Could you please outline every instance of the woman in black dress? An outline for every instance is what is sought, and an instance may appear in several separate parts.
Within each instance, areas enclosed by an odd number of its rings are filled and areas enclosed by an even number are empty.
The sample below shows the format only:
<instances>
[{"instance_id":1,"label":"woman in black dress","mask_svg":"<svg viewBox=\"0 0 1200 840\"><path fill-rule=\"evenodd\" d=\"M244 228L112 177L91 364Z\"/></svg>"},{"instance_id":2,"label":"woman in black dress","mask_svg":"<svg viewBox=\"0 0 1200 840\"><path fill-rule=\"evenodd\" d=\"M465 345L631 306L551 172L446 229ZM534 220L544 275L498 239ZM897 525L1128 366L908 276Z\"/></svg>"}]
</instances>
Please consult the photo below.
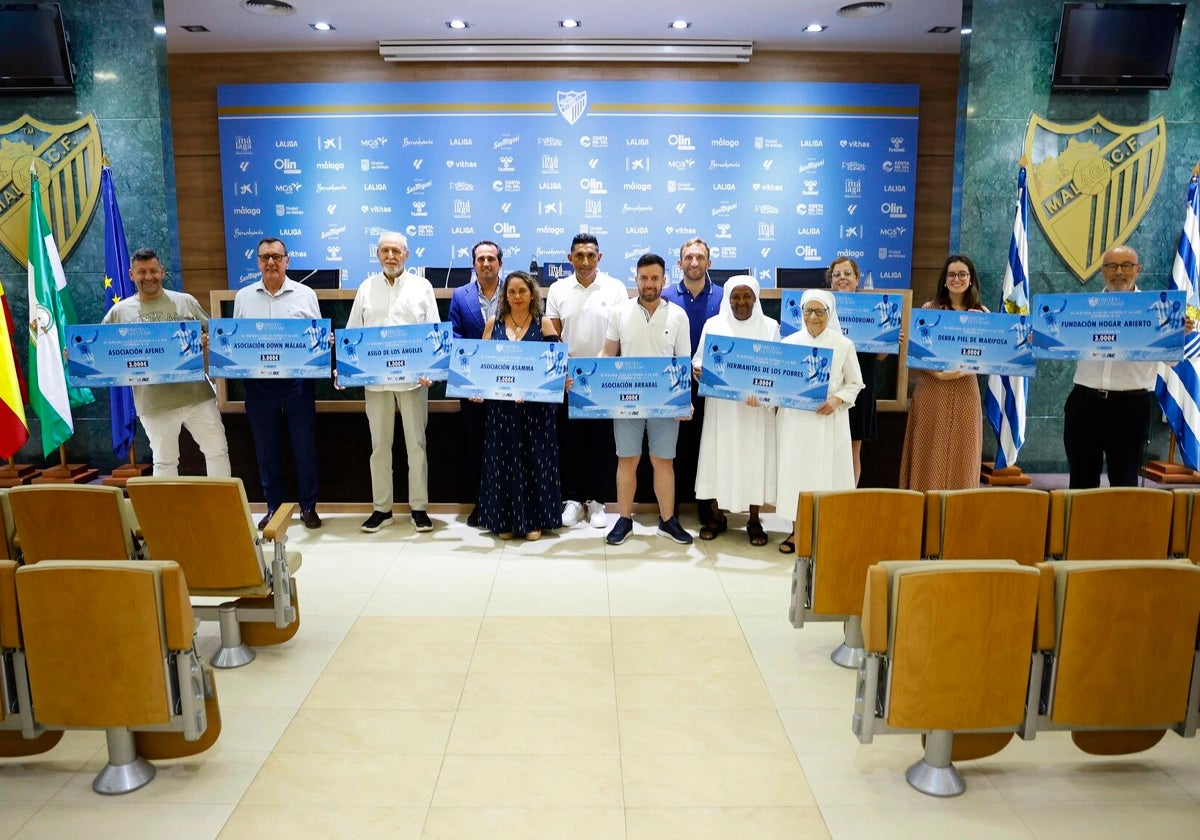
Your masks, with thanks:
<instances>
[{"instance_id":1,"label":"woman in black dress","mask_svg":"<svg viewBox=\"0 0 1200 840\"><path fill-rule=\"evenodd\" d=\"M875 441L877 437L876 402L875 387L876 362L884 358L884 354L856 353L865 387L857 395L855 404L849 411L855 485L857 486L861 473L861 447L863 441ZM857 291L861 275L856 260L843 256L835 259L827 271L827 279L832 290L840 293Z\"/></svg>"},{"instance_id":2,"label":"woman in black dress","mask_svg":"<svg viewBox=\"0 0 1200 840\"><path fill-rule=\"evenodd\" d=\"M504 539L521 536L530 541L539 539L543 531L561 528L561 498L555 404L538 402L487 400L482 474L479 497L480 525ZM484 340L535 341L559 342L558 334L543 334L542 301L536 284L528 273L517 271L509 274L503 281L496 317L488 321L483 334Z\"/></svg>"}]
</instances>

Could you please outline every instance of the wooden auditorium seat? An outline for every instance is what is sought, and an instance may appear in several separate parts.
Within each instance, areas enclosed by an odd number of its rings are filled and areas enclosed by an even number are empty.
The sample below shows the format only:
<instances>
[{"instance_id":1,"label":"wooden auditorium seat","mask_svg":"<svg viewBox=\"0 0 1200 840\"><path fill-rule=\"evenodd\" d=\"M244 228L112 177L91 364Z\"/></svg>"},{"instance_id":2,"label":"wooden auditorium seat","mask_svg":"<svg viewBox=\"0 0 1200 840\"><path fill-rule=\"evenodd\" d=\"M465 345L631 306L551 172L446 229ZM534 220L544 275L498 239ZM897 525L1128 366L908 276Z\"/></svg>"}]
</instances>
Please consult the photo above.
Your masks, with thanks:
<instances>
[{"instance_id":1,"label":"wooden auditorium seat","mask_svg":"<svg viewBox=\"0 0 1200 840\"><path fill-rule=\"evenodd\" d=\"M984 733L968 757L977 758L999 751L1021 728L1025 717L1039 593L1039 570L1008 560L944 561L936 562L887 562L873 566L868 573L863 609L863 631L867 655L859 673L853 729L861 743L871 743L876 733L922 733L926 739L924 757L906 770L909 785L926 794L943 797L960 795L966 784L954 766L956 733Z\"/></svg>"},{"instance_id":2,"label":"wooden auditorium seat","mask_svg":"<svg viewBox=\"0 0 1200 840\"><path fill-rule=\"evenodd\" d=\"M171 734L205 748L215 741L220 729L219 715L213 719L212 673L203 668L194 648L194 619L182 570L170 561L44 561L18 569L15 577L33 717L38 726L60 729L101 728L106 731L109 761L93 782L93 789L100 794L125 794L153 780L156 769L136 751L135 729Z\"/></svg>"},{"instance_id":3,"label":"wooden auditorium seat","mask_svg":"<svg viewBox=\"0 0 1200 840\"><path fill-rule=\"evenodd\" d=\"M1050 495L1044 491L1018 487L989 487L954 491L927 491L926 496L923 556L933 559L966 560L1001 558L1012 559L1023 565L1033 566L1045 559L1046 532Z\"/></svg>"},{"instance_id":4,"label":"wooden auditorium seat","mask_svg":"<svg viewBox=\"0 0 1200 840\"><path fill-rule=\"evenodd\" d=\"M0 560L18 560L18 554L14 545L15 533L10 506L8 500L8 489L0 488L0 526L3 530L4 539L0 546Z\"/></svg>"},{"instance_id":5,"label":"wooden auditorium seat","mask_svg":"<svg viewBox=\"0 0 1200 840\"><path fill-rule=\"evenodd\" d=\"M1171 491L1149 488L1100 488L1081 490L1050 490L1050 519L1047 531L1046 555L1050 558L1067 560L1166 559L1170 556L1171 534L1174 503Z\"/></svg>"},{"instance_id":6,"label":"wooden auditorium seat","mask_svg":"<svg viewBox=\"0 0 1200 840\"><path fill-rule=\"evenodd\" d=\"M841 667L857 668L863 660L861 612L867 569L876 563L888 560L919 560L921 555L924 496L921 492L890 489L859 489L849 491L800 493L795 523L797 557L793 574L789 617L794 627L801 628L806 621L844 621L845 640L830 656Z\"/></svg>"},{"instance_id":7,"label":"wooden auditorium seat","mask_svg":"<svg viewBox=\"0 0 1200 840\"><path fill-rule=\"evenodd\" d=\"M1041 696L1026 725L1026 738L1047 730L1071 730L1074 742L1086 752L1104 755L1128 754L1145 750L1159 742L1168 728L1185 737L1194 737L1200 717L1200 653L1196 650L1200 617L1200 569L1186 560L1070 561L1042 564L1043 573L1052 576L1054 591L1039 607L1039 638L1044 663Z\"/></svg>"},{"instance_id":8,"label":"wooden auditorium seat","mask_svg":"<svg viewBox=\"0 0 1200 840\"><path fill-rule=\"evenodd\" d=\"M45 730L34 722L17 601L15 575L19 565L14 561L4 558L0 563L0 757L22 757L46 752L59 742L63 734L61 730Z\"/></svg>"},{"instance_id":9,"label":"wooden auditorium seat","mask_svg":"<svg viewBox=\"0 0 1200 840\"><path fill-rule=\"evenodd\" d=\"M213 667L232 668L247 664L256 657L252 646L276 645L293 637L299 628L299 605L293 575L303 562L300 553L286 551L286 530L297 508L293 502L280 506L259 537L240 478L191 477L187 478L141 477L128 480L127 489L150 557L174 560L183 568L192 597L234 598L218 606L195 606L196 615L205 620L216 620L220 623L221 647L210 660ZM263 543L273 543L273 552L269 559L264 554Z\"/></svg>"},{"instance_id":10,"label":"wooden auditorium seat","mask_svg":"<svg viewBox=\"0 0 1200 840\"><path fill-rule=\"evenodd\" d=\"M142 553L134 535L137 529L132 512L121 488L95 485L46 485L13 486L8 492L8 503L16 533L16 543L25 564L55 559L119 560L140 559Z\"/></svg>"},{"instance_id":11,"label":"wooden auditorium seat","mask_svg":"<svg viewBox=\"0 0 1200 840\"><path fill-rule=\"evenodd\" d=\"M1194 488L1174 488L1173 493L1174 507L1170 549L1172 557L1185 557L1195 564L1200 564L1200 493Z\"/></svg>"}]
</instances>

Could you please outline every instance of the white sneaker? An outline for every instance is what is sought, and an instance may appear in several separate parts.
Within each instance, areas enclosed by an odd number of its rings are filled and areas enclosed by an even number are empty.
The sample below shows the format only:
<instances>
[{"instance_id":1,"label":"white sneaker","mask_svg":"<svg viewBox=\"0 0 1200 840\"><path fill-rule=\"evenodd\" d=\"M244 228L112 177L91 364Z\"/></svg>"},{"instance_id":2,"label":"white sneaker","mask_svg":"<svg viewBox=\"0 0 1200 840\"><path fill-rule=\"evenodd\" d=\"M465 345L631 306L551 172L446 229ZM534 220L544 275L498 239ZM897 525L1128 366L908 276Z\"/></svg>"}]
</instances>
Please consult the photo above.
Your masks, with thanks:
<instances>
[{"instance_id":1,"label":"white sneaker","mask_svg":"<svg viewBox=\"0 0 1200 840\"><path fill-rule=\"evenodd\" d=\"M587 503L587 515L589 523L593 528L605 528L607 525L606 511L604 505L598 501L592 500Z\"/></svg>"},{"instance_id":2,"label":"white sneaker","mask_svg":"<svg viewBox=\"0 0 1200 840\"><path fill-rule=\"evenodd\" d=\"M562 517L562 521L563 527L571 527L578 523L585 515L584 506L575 500L570 500L564 506Z\"/></svg>"}]
</instances>

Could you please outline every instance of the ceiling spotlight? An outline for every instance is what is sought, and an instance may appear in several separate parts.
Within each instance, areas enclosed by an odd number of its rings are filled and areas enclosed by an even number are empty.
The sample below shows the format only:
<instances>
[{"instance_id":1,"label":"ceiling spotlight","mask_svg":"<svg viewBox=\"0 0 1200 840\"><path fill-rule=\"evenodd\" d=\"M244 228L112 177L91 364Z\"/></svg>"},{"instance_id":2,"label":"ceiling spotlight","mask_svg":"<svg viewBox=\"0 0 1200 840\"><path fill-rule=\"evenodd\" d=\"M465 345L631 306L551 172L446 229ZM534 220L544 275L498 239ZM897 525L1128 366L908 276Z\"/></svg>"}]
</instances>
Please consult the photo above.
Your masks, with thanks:
<instances>
[{"instance_id":1,"label":"ceiling spotlight","mask_svg":"<svg viewBox=\"0 0 1200 840\"><path fill-rule=\"evenodd\" d=\"M336 30L334 29L336 28L327 22L319 21L309 24L311 28L316 31L324 32Z\"/></svg>"},{"instance_id":2,"label":"ceiling spotlight","mask_svg":"<svg viewBox=\"0 0 1200 840\"><path fill-rule=\"evenodd\" d=\"M165 35L167 31L165 25L157 25L152 29L156 35Z\"/></svg>"},{"instance_id":3,"label":"ceiling spotlight","mask_svg":"<svg viewBox=\"0 0 1200 840\"><path fill-rule=\"evenodd\" d=\"M819 24L809 24L809 25L805 27L803 31L806 33L818 33L823 31L829 27Z\"/></svg>"},{"instance_id":4,"label":"ceiling spotlight","mask_svg":"<svg viewBox=\"0 0 1200 840\"><path fill-rule=\"evenodd\" d=\"M468 29L470 25L467 21L459 19L456 19L445 22L445 25L452 30L463 30Z\"/></svg>"},{"instance_id":5,"label":"ceiling spotlight","mask_svg":"<svg viewBox=\"0 0 1200 840\"><path fill-rule=\"evenodd\" d=\"M576 19L564 19L559 21L560 28L572 29L580 27L582 22Z\"/></svg>"},{"instance_id":6,"label":"ceiling spotlight","mask_svg":"<svg viewBox=\"0 0 1200 840\"><path fill-rule=\"evenodd\" d=\"M211 32L205 25L196 25L184 25L180 27L189 33Z\"/></svg>"},{"instance_id":7,"label":"ceiling spotlight","mask_svg":"<svg viewBox=\"0 0 1200 840\"><path fill-rule=\"evenodd\" d=\"M955 31L955 27L951 26L935 26L927 30L927 34L947 34Z\"/></svg>"},{"instance_id":8,"label":"ceiling spotlight","mask_svg":"<svg viewBox=\"0 0 1200 840\"><path fill-rule=\"evenodd\" d=\"M969 35L972 33L972 29L969 27L965 27L960 30L960 35Z\"/></svg>"},{"instance_id":9,"label":"ceiling spotlight","mask_svg":"<svg viewBox=\"0 0 1200 840\"><path fill-rule=\"evenodd\" d=\"M690 28L692 26L691 22L684 20L675 20L669 24L669 28L677 30L682 30Z\"/></svg>"}]
</instances>

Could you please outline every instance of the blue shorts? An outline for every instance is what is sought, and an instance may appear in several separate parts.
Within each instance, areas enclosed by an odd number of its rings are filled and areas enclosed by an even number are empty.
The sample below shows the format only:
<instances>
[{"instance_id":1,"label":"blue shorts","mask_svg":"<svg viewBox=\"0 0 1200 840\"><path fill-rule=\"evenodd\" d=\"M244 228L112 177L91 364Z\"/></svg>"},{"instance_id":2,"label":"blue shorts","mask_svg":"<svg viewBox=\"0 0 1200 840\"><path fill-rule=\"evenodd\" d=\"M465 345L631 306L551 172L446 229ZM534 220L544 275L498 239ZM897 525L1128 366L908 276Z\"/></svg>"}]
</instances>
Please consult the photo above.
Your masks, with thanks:
<instances>
[{"instance_id":1,"label":"blue shorts","mask_svg":"<svg viewBox=\"0 0 1200 840\"><path fill-rule=\"evenodd\" d=\"M618 418L613 420L614 435L617 457L637 457L641 456L643 433L648 434L650 455L658 459L672 460L675 456L680 420L673 418Z\"/></svg>"}]
</instances>

